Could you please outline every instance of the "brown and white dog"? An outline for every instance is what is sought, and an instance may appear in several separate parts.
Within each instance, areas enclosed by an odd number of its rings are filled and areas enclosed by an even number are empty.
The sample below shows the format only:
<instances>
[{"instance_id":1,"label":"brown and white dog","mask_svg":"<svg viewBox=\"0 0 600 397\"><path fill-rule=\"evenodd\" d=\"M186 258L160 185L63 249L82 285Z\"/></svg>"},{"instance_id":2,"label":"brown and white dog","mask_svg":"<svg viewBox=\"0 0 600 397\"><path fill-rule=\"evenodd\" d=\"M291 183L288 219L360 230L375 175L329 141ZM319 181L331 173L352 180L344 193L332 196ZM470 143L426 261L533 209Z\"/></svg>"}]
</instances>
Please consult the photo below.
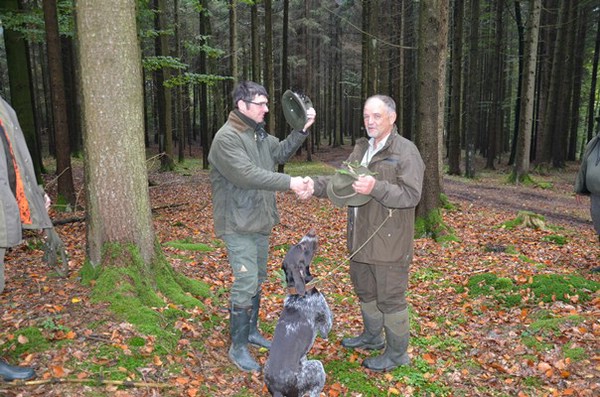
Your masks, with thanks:
<instances>
[{"instance_id":1,"label":"brown and white dog","mask_svg":"<svg viewBox=\"0 0 600 397\"><path fill-rule=\"evenodd\" d=\"M307 353L310 351L318 332L325 340L332 327L333 315L323 295L313 286L306 286L313 278L310 272L310 265L317 247L317 238L314 230L310 230L299 242L291 247L285 256L282 267L285 273L288 290L288 294L284 302L284 307L275 330L268 358L264 370L264 378L268 389L272 396L279 397L299 397L307 395L311 397L318 397L324 386L326 376L322 363L318 360L307 360Z\"/></svg>"}]
</instances>

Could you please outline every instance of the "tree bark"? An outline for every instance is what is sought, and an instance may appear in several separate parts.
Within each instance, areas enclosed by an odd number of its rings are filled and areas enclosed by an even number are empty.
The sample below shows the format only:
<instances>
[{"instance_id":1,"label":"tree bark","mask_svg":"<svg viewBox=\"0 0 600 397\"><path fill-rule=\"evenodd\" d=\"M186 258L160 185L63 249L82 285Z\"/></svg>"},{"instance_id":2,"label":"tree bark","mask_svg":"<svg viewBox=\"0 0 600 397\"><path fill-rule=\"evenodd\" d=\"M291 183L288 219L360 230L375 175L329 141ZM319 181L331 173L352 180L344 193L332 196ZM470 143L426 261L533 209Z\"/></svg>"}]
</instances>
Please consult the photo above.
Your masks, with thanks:
<instances>
[{"instance_id":1,"label":"tree bark","mask_svg":"<svg viewBox=\"0 0 600 397\"><path fill-rule=\"evenodd\" d=\"M145 264L150 264L155 256L154 244L155 238L151 216L144 145L143 96L141 74L141 56L137 35L135 3L128 0L78 0L76 6L83 97L85 165L87 208L87 246L88 258L92 266L98 266L102 261L103 248L108 243L135 244Z\"/></svg>"},{"instance_id":2,"label":"tree bark","mask_svg":"<svg viewBox=\"0 0 600 397\"><path fill-rule=\"evenodd\" d=\"M420 66L418 71L417 122L415 140L425 163L425 170L423 190L420 203L417 210L417 216L426 217L440 206L442 187L442 151L444 119L446 58L448 31L448 2L444 0L421 0L419 16L419 31L418 62Z\"/></svg>"},{"instance_id":3,"label":"tree bark","mask_svg":"<svg viewBox=\"0 0 600 397\"><path fill-rule=\"evenodd\" d=\"M522 94L518 134L518 142L516 148L516 155L514 169L514 181L519 182L526 178L529 172L531 147L531 136L534 122L533 117L537 63L537 53L539 34L539 26L541 10L541 0L530 0L530 9L526 36L525 53L524 51L525 58L523 64Z\"/></svg>"},{"instance_id":4,"label":"tree bark","mask_svg":"<svg viewBox=\"0 0 600 397\"><path fill-rule=\"evenodd\" d=\"M56 0L44 0L43 5L47 45L47 54L48 62L54 126L55 133L56 161L56 173L58 181L57 188L58 193L68 204L75 205L76 198L72 175L69 127L67 116L67 109L63 71L61 43L59 35Z\"/></svg>"}]
</instances>

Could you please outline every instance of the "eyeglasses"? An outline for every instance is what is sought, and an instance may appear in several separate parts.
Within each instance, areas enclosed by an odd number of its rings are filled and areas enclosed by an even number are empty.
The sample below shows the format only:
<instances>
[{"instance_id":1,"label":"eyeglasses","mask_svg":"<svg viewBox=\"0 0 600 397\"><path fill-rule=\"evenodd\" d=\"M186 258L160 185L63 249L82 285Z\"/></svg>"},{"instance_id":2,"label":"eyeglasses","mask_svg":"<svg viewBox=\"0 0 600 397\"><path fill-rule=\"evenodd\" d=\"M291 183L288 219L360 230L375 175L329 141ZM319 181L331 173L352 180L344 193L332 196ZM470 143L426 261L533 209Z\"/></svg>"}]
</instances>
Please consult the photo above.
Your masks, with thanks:
<instances>
[{"instance_id":1,"label":"eyeglasses","mask_svg":"<svg viewBox=\"0 0 600 397\"><path fill-rule=\"evenodd\" d=\"M249 101L245 101L245 102L253 104L259 106L259 107L268 106L268 102L259 102Z\"/></svg>"}]
</instances>

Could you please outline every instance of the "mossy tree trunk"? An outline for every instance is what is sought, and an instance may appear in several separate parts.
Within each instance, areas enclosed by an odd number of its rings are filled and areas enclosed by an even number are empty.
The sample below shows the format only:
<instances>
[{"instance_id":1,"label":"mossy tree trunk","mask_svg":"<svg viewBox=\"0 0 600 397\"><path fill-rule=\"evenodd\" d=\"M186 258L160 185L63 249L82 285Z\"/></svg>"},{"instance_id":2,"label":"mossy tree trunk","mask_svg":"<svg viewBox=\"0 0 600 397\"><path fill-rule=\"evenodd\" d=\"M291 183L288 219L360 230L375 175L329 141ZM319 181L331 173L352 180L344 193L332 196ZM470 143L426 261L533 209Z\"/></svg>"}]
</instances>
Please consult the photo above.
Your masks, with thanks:
<instances>
[{"instance_id":1,"label":"mossy tree trunk","mask_svg":"<svg viewBox=\"0 0 600 397\"><path fill-rule=\"evenodd\" d=\"M83 273L93 268L93 276L99 278L94 292L96 297L112 303L112 308L131 321L143 313L153 314L151 307L162 301L155 292L159 291L170 301L187 305L199 302L184 292L198 293L191 286L194 282L174 272L157 245L151 215L144 144L143 97L142 83L141 55L136 32L135 2L130 0L77 0L76 5L82 86L87 214L87 247L88 263ZM150 324L152 320L139 320L138 324Z\"/></svg>"}]
</instances>

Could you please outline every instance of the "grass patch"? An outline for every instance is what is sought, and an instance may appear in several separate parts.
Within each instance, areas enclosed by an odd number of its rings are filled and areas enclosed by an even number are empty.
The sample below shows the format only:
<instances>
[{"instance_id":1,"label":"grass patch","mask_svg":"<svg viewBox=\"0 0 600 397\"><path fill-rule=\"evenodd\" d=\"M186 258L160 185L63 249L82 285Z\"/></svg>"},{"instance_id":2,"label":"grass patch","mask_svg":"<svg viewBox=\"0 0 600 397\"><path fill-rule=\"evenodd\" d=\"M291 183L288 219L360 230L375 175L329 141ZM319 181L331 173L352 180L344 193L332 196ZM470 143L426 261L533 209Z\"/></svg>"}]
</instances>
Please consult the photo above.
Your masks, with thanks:
<instances>
[{"instance_id":1,"label":"grass patch","mask_svg":"<svg viewBox=\"0 0 600 397\"><path fill-rule=\"evenodd\" d=\"M331 361L324 364L325 370L329 379L334 379L338 382L354 392L357 392L365 396L373 396L382 395L383 391L374 384L373 385L374 378L367 375L361 368L361 366L357 361L351 362L347 360L340 361Z\"/></svg>"},{"instance_id":2,"label":"grass patch","mask_svg":"<svg viewBox=\"0 0 600 397\"><path fill-rule=\"evenodd\" d=\"M577 275L567 275L545 274L534 276L530 287L536 297L540 300L547 303L557 300L565 302L571 302L572 298L577 297L577 301L586 302L591 299L591 294L600 290L600 283L586 279Z\"/></svg>"},{"instance_id":3,"label":"grass patch","mask_svg":"<svg viewBox=\"0 0 600 397\"><path fill-rule=\"evenodd\" d=\"M587 358L587 355L584 348L580 347L572 347L572 344L569 343L562 348L564 358L567 359L567 358L573 361L580 361Z\"/></svg>"},{"instance_id":4,"label":"grass patch","mask_svg":"<svg viewBox=\"0 0 600 397\"><path fill-rule=\"evenodd\" d=\"M212 252L214 249L210 246L206 244L200 243L195 243L185 239L183 240L176 240L163 243L163 245L181 250L189 251Z\"/></svg>"},{"instance_id":5,"label":"grass patch","mask_svg":"<svg viewBox=\"0 0 600 397\"><path fill-rule=\"evenodd\" d=\"M504 305L509 307L513 307L519 305L522 299L521 292L527 289L531 290L537 302L549 303L558 300L569 303L575 300L582 302L586 302L590 300L593 293L597 292L600 288L600 283L586 279L580 276L574 275L559 275L551 274L537 275L533 276L531 283L516 286L510 278L500 277L493 273L483 273L472 276L468 281L467 286L470 296L485 296L494 299Z\"/></svg>"},{"instance_id":6,"label":"grass patch","mask_svg":"<svg viewBox=\"0 0 600 397\"><path fill-rule=\"evenodd\" d=\"M2 354L4 356L10 361L18 361L17 358L24 354L44 351L50 348L50 344L38 327L26 327L15 332L14 337L9 339L8 345L3 349Z\"/></svg>"},{"instance_id":7,"label":"grass patch","mask_svg":"<svg viewBox=\"0 0 600 397\"><path fill-rule=\"evenodd\" d=\"M304 160L294 160L286 163L285 168L286 173L292 176L317 176L332 175L336 173L336 168L320 161L308 162Z\"/></svg>"},{"instance_id":8,"label":"grass patch","mask_svg":"<svg viewBox=\"0 0 600 397\"><path fill-rule=\"evenodd\" d=\"M549 236L544 236L542 237L542 241L549 242L553 243L559 246L562 246L566 244L567 240L568 239L564 236L558 235L547 235Z\"/></svg>"}]
</instances>

